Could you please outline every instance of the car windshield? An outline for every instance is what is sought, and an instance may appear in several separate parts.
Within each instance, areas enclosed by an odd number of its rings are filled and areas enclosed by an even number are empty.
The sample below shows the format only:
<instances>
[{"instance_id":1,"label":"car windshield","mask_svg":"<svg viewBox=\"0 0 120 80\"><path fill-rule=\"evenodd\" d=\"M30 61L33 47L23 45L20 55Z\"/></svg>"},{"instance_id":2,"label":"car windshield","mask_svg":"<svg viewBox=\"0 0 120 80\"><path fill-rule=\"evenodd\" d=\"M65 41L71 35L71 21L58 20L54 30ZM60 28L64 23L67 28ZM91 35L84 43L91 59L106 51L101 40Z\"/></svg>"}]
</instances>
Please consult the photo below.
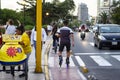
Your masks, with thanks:
<instances>
[{"instance_id":1,"label":"car windshield","mask_svg":"<svg viewBox=\"0 0 120 80\"><path fill-rule=\"evenodd\" d=\"M102 26L104 27L100 27L100 32L103 33L120 33L120 27L118 26Z\"/></svg>"}]
</instances>

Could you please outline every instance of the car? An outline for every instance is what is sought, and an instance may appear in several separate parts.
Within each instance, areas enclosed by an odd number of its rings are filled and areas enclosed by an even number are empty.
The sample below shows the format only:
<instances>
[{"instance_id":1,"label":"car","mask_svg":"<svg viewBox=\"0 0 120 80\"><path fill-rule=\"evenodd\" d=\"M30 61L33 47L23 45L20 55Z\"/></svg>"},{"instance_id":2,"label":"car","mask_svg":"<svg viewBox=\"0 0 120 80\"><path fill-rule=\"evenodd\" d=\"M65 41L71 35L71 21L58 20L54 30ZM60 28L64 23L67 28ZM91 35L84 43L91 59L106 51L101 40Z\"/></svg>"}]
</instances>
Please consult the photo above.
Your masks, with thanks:
<instances>
[{"instance_id":1,"label":"car","mask_svg":"<svg viewBox=\"0 0 120 80\"><path fill-rule=\"evenodd\" d=\"M98 24L95 31L94 36L94 46L98 48L98 49L102 49L102 47L115 47L120 48L120 25L114 24Z\"/></svg>"}]
</instances>

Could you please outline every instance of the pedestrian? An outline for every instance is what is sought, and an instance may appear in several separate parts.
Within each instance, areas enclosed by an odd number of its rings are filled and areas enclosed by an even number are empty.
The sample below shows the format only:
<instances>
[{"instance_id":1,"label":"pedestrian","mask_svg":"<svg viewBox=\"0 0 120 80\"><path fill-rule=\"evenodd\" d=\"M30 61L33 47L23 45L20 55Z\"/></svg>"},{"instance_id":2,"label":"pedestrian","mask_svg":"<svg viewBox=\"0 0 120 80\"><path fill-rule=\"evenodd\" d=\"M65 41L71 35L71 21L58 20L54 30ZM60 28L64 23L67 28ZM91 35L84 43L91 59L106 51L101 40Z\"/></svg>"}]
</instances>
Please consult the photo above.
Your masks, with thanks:
<instances>
[{"instance_id":1,"label":"pedestrian","mask_svg":"<svg viewBox=\"0 0 120 80\"><path fill-rule=\"evenodd\" d=\"M33 46L35 50L35 55L36 53L36 35L37 37L36 32L36 28L35 26L32 30L31 35L31 46ZM44 28L42 28L42 36L41 40L42 38L41 43L41 49L44 43L45 45L45 43L47 36L46 32Z\"/></svg>"},{"instance_id":2,"label":"pedestrian","mask_svg":"<svg viewBox=\"0 0 120 80\"><path fill-rule=\"evenodd\" d=\"M47 27L47 31L48 35L50 35L53 28L50 23L49 25L48 23Z\"/></svg>"},{"instance_id":3,"label":"pedestrian","mask_svg":"<svg viewBox=\"0 0 120 80\"><path fill-rule=\"evenodd\" d=\"M6 23L6 25L4 25L0 26L1 29L5 29L5 34L15 34L16 28L15 24L14 26L14 21L11 19L9 19Z\"/></svg>"},{"instance_id":4,"label":"pedestrian","mask_svg":"<svg viewBox=\"0 0 120 80\"><path fill-rule=\"evenodd\" d=\"M69 61L70 53L71 43L73 47L74 45L74 37L72 29L68 27L68 20L64 20L63 22L64 26L57 30L59 31L57 31L59 38L60 36L60 42L59 51L58 56L59 54L59 64L63 64L62 63L63 59L62 56L62 52L65 46L66 48L67 55L66 60L66 64L70 65L69 64L70 62ZM70 41L71 39L72 41L73 42ZM62 65L60 65L60 66L61 66Z\"/></svg>"},{"instance_id":5,"label":"pedestrian","mask_svg":"<svg viewBox=\"0 0 120 80\"><path fill-rule=\"evenodd\" d=\"M18 43L23 47L24 53L25 53L27 57L27 62L26 60L25 64L23 64L23 69L25 69L25 65L26 63L27 70L28 68L28 63L29 57L31 53L31 49L32 51L31 46L30 39L27 33L26 33L23 25L21 25L16 28L16 33L17 35L21 35L21 42ZM25 73L23 73L18 76L20 77L24 77L25 75Z\"/></svg>"},{"instance_id":6,"label":"pedestrian","mask_svg":"<svg viewBox=\"0 0 120 80\"><path fill-rule=\"evenodd\" d=\"M36 51L36 27L34 27L31 32L31 38L30 36L31 40L31 46L33 46Z\"/></svg>"},{"instance_id":7,"label":"pedestrian","mask_svg":"<svg viewBox=\"0 0 120 80\"><path fill-rule=\"evenodd\" d=\"M55 47L57 41L58 46L59 44L59 37L56 35L58 28L56 24L54 25L53 26L52 32L53 44L53 50Z\"/></svg>"},{"instance_id":8,"label":"pedestrian","mask_svg":"<svg viewBox=\"0 0 120 80\"><path fill-rule=\"evenodd\" d=\"M45 44L47 38L47 34L44 28L42 28L42 45Z\"/></svg>"},{"instance_id":9,"label":"pedestrian","mask_svg":"<svg viewBox=\"0 0 120 80\"><path fill-rule=\"evenodd\" d=\"M14 25L14 21L12 19L8 19L8 22L7 20L6 25L1 25L0 27L1 29L5 29L5 34L14 35L16 30L16 26ZM3 66L3 69L6 70L6 66ZM1 40L2 44L0 45L3 45L3 42ZM6 73L9 73L9 71L6 71Z\"/></svg>"}]
</instances>

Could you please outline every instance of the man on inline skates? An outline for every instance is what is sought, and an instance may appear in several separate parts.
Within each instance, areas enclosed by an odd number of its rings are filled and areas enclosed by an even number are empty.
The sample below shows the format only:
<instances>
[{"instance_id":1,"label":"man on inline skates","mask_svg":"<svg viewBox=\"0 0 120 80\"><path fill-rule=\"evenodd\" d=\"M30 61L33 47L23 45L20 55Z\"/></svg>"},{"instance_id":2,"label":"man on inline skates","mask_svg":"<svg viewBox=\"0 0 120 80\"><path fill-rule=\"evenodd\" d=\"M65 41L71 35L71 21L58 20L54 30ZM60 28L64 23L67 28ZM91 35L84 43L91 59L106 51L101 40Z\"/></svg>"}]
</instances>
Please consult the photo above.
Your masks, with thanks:
<instances>
[{"instance_id":1,"label":"man on inline skates","mask_svg":"<svg viewBox=\"0 0 120 80\"><path fill-rule=\"evenodd\" d=\"M64 26L60 28L59 28L57 32L59 37L60 37L60 42L59 51L58 56L59 54L59 63L60 67L61 67L63 60L62 56L62 52L64 48L65 45L66 47L66 53L67 51L66 63L68 68L69 66L70 61L69 63L70 52L71 44L72 42L72 46L74 46L74 38L72 29L68 27L68 20L64 20L63 22ZM71 40L73 41L71 42L70 40ZM71 39L69 38L73 38Z\"/></svg>"}]
</instances>

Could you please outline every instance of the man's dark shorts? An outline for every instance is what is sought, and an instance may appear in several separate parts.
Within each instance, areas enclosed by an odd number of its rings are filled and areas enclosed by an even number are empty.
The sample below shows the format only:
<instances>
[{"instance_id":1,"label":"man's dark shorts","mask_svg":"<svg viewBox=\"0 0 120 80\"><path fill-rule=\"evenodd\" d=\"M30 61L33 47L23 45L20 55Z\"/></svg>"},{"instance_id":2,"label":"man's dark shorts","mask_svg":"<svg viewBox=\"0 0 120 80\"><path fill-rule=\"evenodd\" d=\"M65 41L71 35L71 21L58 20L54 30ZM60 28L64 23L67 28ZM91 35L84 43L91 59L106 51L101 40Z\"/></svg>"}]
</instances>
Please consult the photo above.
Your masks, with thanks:
<instances>
[{"instance_id":1,"label":"man's dark shorts","mask_svg":"<svg viewBox=\"0 0 120 80\"><path fill-rule=\"evenodd\" d=\"M59 49L60 52L62 52L64 48L65 45L68 53L70 50L70 48L71 44L69 43L63 43L65 44L60 44Z\"/></svg>"}]
</instances>

